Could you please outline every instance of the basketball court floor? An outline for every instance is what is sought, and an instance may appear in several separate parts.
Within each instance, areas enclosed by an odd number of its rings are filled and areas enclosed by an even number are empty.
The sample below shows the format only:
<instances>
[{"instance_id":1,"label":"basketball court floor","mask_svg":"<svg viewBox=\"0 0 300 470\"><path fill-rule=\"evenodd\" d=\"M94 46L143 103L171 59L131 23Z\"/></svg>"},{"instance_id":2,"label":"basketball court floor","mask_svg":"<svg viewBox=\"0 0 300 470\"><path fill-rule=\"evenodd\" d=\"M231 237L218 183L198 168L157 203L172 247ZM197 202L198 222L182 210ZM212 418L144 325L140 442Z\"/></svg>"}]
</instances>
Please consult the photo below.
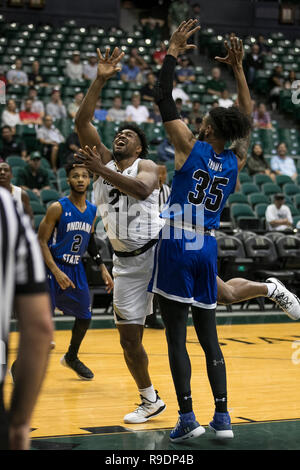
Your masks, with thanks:
<instances>
[{"instance_id":1,"label":"basketball court floor","mask_svg":"<svg viewBox=\"0 0 300 470\"><path fill-rule=\"evenodd\" d=\"M195 440L182 444L172 444L168 438L170 430L177 422L177 403L168 363L167 346L163 330L145 329L144 344L149 357L150 372L154 386L167 405L166 411L154 419L143 424L133 425L123 423L123 416L136 408L140 399L133 381L126 368L119 342L119 336L111 317L95 317L84 341L79 356L84 363L94 371L95 379L89 382L80 380L72 371L61 366L60 359L67 349L69 343L72 321L57 319L55 335L56 349L51 353L48 371L32 421L31 443L32 449L89 450L249 450L295 450L300 448L300 322L295 322L273 310L263 312L238 310L236 306L231 314L218 307L218 327L219 339L227 365L228 389L228 400L235 438L226 442L217 440L207 426L213 415L214 405L207 377L204 355L192 326L188 327L188 348L192 365L192 389L194 408L197 419L206 429L206 433ZM9 365L15 359L19 333L11 333ZM6 381L5 396L8 401L12 388L12 381L9 375Z\"/></svg>"}]
</instances>

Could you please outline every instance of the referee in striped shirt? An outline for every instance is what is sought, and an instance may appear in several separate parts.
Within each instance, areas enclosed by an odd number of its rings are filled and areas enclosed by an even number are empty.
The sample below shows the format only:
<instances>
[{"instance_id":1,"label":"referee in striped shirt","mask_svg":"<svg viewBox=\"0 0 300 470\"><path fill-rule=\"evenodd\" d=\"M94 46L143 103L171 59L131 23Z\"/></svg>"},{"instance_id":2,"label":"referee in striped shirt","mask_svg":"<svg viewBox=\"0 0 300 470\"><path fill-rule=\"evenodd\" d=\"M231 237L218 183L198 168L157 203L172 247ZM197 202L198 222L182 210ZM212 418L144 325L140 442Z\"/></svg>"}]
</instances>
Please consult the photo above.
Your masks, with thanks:
<instances>
[{"instance_id":1,"label":"referee in striped shirt","mask_svg":"<svg viewBox=\"0 0 300 470\"><path fill-rule=\"evenodd\" d=\"M16 208L10 193L5 188L0 188L0 336L0 450L29 450L29 443L30 421L44 377L47 365L53 328L49 297L48 297L44 263L37 238L31 227L29 216L20 214ZM19 322L20 337L18 353L18 359L14 376L14 386L8 409L4 407L3 392L8 352L8 342L11 314L14 308Z\"/></svg>"}]
</instances>

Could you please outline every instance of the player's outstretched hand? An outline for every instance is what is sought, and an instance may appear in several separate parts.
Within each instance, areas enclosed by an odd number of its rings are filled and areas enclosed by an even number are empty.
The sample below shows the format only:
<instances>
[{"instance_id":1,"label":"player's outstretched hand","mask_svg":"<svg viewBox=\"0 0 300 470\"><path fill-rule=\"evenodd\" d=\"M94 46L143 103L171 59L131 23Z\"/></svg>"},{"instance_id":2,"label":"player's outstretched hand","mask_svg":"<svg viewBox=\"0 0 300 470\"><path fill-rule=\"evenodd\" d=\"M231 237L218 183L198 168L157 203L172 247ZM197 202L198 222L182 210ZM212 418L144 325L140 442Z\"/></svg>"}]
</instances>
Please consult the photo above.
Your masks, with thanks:
<instances>
[{"instance_id":1,"label":"player's outstretched hand","mask_svg":"<svg viewBox=\"0 0 300 470\"><path fill-rule=\"evenodd\" d=\"M178 54L181 54L188 50L197 48L197 46L193 44L187 44L188 39L200 29L200 25L196 26L198 20L191 19L187 21L183 21L172 35L170 39L169 46L169 52L173 51Z\"/></svg>"},{"instance_id":2,"label":"player's outstretched hand","mask_svg":"<svg viewBox=\"0 0 300 470\"><path fill-rule=\"evenodd\" d=\"M222 58L223 57L215 57L215 61L216 60L221 63L227 64L233 67L238 67L242 66L242 64L244 56L244 51L243 44L242 40L237 38L233 33L230 37L230 46L227 40L224 43L227 53L226 57Z\"/></svg>"},{"instance_id":3,"label":"player's outstretched hand","mask_svg":"<svg viewBox=\"0 0 300 470\"><path fill-rule=\"evenodd\" d=\"M104 58L102 55L99 48L97 50L98 58L98 62L97 77L106 81L122 69L120 62L124 55L124 52L120 52L119 48L117 46L113 51L110 56L110 47L106 47Z\"/></svg>"},{"instance_id":4,"label":"player's outstretched hand","mask_svg":"<svg viewBox=\"0 0 300 470\"><path fill-rule=\"evenodd\" d=\"M81 163L92 173L97 174L98 171L104 166L102 161L101 156L98 152L96 146L94 146L92 150L89 146L85 146L84 150L80 148L78 153L74 154L75 157L80 160Z\"/></svg>"},{"instance_id":5,"label":"player's outstretched hand","mask_svg":"<svg viewBox=\"0 0 300 470\"><path fill-rule=\"evenodd\" d=\"M60 270L55 274L55 278L60 287L64 290L70 287L75 288L75 286L73 282L71 280L65 273Z\"/></svg>"},{"instance_id":6,"label":"player's outstretched hand","mask_svg":"<svg viewBox=\"0 0 300 470\"><path fill-rule=\"evenodd\" d=\"M100 267L101 271L101 275L104 282L106 286L106 289L107 293L111 293L113 289L114 285L113 279L112 278L105 265L103 264L102 263Z\"/></svg>"}]
</instances>

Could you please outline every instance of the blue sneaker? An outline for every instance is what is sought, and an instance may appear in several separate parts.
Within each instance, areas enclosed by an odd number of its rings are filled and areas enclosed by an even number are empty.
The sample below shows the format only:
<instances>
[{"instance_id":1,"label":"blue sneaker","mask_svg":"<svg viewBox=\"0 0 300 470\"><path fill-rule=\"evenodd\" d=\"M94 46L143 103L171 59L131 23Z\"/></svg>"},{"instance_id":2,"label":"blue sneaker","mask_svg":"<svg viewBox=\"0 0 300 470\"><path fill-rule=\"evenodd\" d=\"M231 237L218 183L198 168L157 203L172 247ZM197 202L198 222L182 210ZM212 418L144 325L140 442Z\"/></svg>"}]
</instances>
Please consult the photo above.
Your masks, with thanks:
<instances>
[{"instance_id":1,"label":"blue sneaker","mask_svg":"<svg viewBox=\"0 0 300 470\"><path fill-rule=\"evenodd\" d=\"M231 425L231 421L230 416L228 412L223 413L219 412L215 412L213 419L214 420L209 423L209 428L215 432L217 438L233 438L234 436Z\"/></svg>"},{"instance_id":2,"label":"blue sneaker","mask_svg":"<svg viewBox=\"0 0 300 470\"><path fill-rule=\"evenodd\" d=\"M178 442L183 441L188 439L192 439L197 437L204 433L205 433L205 429L197 422L195 416L193 412L185 413L179 413L179 418L175 428L171 431L170 436L170 440L173 442Z\"/></svg>"}]
</instances>

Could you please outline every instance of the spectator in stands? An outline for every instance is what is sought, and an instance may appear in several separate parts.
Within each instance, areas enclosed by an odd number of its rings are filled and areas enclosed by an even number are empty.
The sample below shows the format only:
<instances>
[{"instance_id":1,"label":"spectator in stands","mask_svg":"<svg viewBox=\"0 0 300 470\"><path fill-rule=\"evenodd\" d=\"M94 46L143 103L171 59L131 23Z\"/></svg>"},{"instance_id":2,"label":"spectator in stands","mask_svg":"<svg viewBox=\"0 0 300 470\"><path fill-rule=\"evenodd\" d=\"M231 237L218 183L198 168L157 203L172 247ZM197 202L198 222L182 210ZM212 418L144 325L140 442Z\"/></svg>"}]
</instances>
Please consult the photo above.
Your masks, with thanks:
<instances>
[{"instance_id":1,"label":"spectator in stands","mask_svg":"<svg viewBox=\"0 0 300 470\"><path fill-rule=\"evenodd\" d=\"M171 142L168 135L166 137L158 147L157 150L157 156L159 161L164 162L171 160L174 160L175 152L175 151L174 147Z\"/></svg>"},{"instance_id":2,"label":"spectator in stands","mask_svg":"<svg viewBox=\"0 0 300 470\"><path fill-rule=\"evenodd\" d=\"M33 112L32 109L33 101L29 98L28 97L25 101L24 106L24 110L21 110L19 114L22 124L26 125L30 124L34 124L41 125L42 123L42 119L39 113Z\"/></svg>"},{"instance_id":3,"label":"spectator in stands","mask_svg":"<svg viewBox=\"0 0 300 470\"><path fill-rule=\"evenodd\" d=\"M15 62L14 66L15 67L8 71L7 75L8 85L12 84L14 85L18 85L27 86L28 84L28 78L27 73L23 70L22 69L22 60L18 58Z\"/></svg>"},{"instance_id":4,"label":"spectator in stands","mask_svg":"<svg viewBox=\"0 0 300 470\"><path fill-rule=\"evenodd\" d=\"M99 121L105 121L107 118L108 111L106 109L102 108L102 101L100 97L99 97L97 101L95 110L94 114L94 118L98 120Z\"/></svg>"},{"instance_id":5,"label":"spectator in stands","mask_svg":"<svg viewBox=\"0 0 300 470\"><path fill-rule=\"evenodd\" d=\"M142 87L140 91L142 99L142 100L152 102L154 101L154 87L156 82L156 78L153 72L152 71L147 73L147 83Z\"/></svg>"},{"instance_id":6,"label":"spectator in stands","mask_svg":"<svg viewBox=\"0 0 300 470\"><path fill-rule=\"evenodd\" d=\"M7 105L5 109L2 114L2 125L5 126L9 126L15 133L15 129L16 125L20 125L22 123L21 122L18 110L17 112L16 102L12 99L7 100Z\"/></svg>"},{"instance_id":7,"label":"spectator in stands","mask_svg":"<svg viewBox=\"0 0 300 470\"><path fill-rule=\"evenodd\" d=\"M293 84L297 79L295 70L290 70L289 73L288 77L284 82L284 88L287 89L291 89L291 88Z\"/></svg>"},{"instance_id":8,"label":"spectator in stands","mask_svg":"<svg viewBox=\"0 0 300 470\"><path fill-rule=\"evenodd\" d=\"M273 110L274 109L278 108L279 104L279 100L280 92L284 87L284 80L283 69L281 65L277 65L279 66L276 66L271 77L270 78L270 102L272 106Z\"/></svg>"},{"instance_id":9,"label":"spectator in stands","mask_svg":"<svg viewBox=\"0 0 300 470\"><path fill-rule=\"evenodd\" d=\"M162 65L162 64L167 53L167 46L165 42L161 40L160 44L160 48L154 51L152 58L156 65Z\"/></svg>"},{"instance_id":10,"label":"spectator in stands","mask_svg":"<svg viewBox=\"0 0 300 470\"><path fill-rule=\"evenodd\" d=\"M149 70L149 65L147 63L139 53L137 48L131 48L130 53L130 57L133 57L135 60L136 64L140 69L141 72L146 71L148 68Z\"/></svg>"},{"instance_id":11,"label":"spectator in stands","mask_svg":"<svg viewBox=\"0 0 300 470\"><path fill-rule=\"evenodd\" d=\"M69 104L68 107L68 115L73 119L74 119L79 108L83 100L84 96L85 95L81 92L77 92L74 97L74 101Z\"/></svg>"},{"instance_id":12,"label":"spectator in stands","mask_svg":"<svg viewBox=\"0 0 300 470\"><path fill-rule=\"evenodd\" d=\"M149 119L154 123L161 123L162 121L161 115L157 104L155 103L153 103L153 106L151 110L150 109Z\"/></svg>"},{"instance_id":13,"label":"spectator in stands","mask_svg":"<svg viewBox=\"0 0 300 470\"><path fill-rule=\"evenodd\" d=\"M212 95L216 95L220 97L222 92L227 88L225 81L221 79L221 69L218 67L213 67L211 73L212 78L208 81L206 85L207 89L206 92Z\"/></svg>"},{"instance_id":14,"label":"spectator in stands","mask_svg":"<svg viewBox=\"0 0 300 470\"><path fill-rule=\"evenodd\" d=\"M1 65L0 66L0 81L4 83L5 85L6 86L8 82L7 79L5 71L5 66Z\"/></svg>"},{"instance_id":15,"label":"spectator in stands","mask_svg":"<svg viewBox=\"0 0 300 470\"><path fill-rule=\"evenodd\" d=\"M193 65L188 57L188 56L185 55L181 57L181 62L180 60L181 65L179 69L178 69L176 73L176 77L178 82L185 85L190 84L195 82L196 78L194 69Z\"/></svg>"},{"instance_id":16,"label":"spectator in stands","mask_svg":"<svg viewBox=\"0 0 300 470\"><path fill-rule=\"evenodd\" d=\"M266 210L265 215L266 220L267 230L272 231L274 230L279 231L288 231L292 229L293 225L293 220L291 212L289 207L285 203L285 198L284 194L275 194L274 197L274 203L269 205Z\"/></svg>"},{"instance_id":17,"label":"spectator in stands","mask_svg":"<svg viewBox=\"0 0 300 470\"><path fill-rule=\"evenodd\" d=\"M127 82L133 82L137 83L142 81L142 77L140 68L137 66L135 57L129 57L128 63L123 65L121 72L121 77L122 81Z\"/></svg>"},{"instance_id":18,"label":"spectator in stands","mask_svg":"<svg viewBox=\"0 0 300 470\"><path fill-rule=\"evenodd\" d=\"M25 142L15 136L11 127L6 125L2 127L2 140L0 143L0 155L3 160L10 156L14 156L18 155L24 159L26 159L27 152Z\"/></svg>"},{"instance_id":19,"label":"spectator in stands","mask_svg":"<svg viewBox=\"0 0 300 470\"><path fill-rule=\"evenodd\" d=\"M151 16L147 16L147 17L142 18L141 17L140 22L142 26L142 31L143 37L152 39L153 43L155 43L160 40L161 40L162 34L162 28L164 25L164 21L160 19L156 18L152 18Z\"/></svg>"},{"instance_id":20,"label":"spectator in stands","mask_svg":"<svg viewBox=\"0 0 300 470\"><path fill-rule=\"evenodd\" d=\"M187 124L189 124L189 112L182 109L183 107L183 103L181 98L177 98L175 101L176 107L179 115L183 121Z\"/></svg>"},{"instance_id":21,"label":"spectator in stands","mask_svg":"<svg viewBox=\"0 0 300 470\"><path fill-rule=\"evenodd\" d=\"M192 109L189 113L188 116L189 122L194 128L195 126L197 117L198 118L200 118L202 122L201 104L199 100L194 100L192 104Z\"/></svg>"},{"instance_id":22,"label":"spectator in stands","mask_svg":"<svg viewBox=\"0 0 300 470\"><path fill-rule=\"evenodd\" d=\"M80 152L79 151L80 147L80 143L79 138L77 132L76 126L75 124L74 131L67 137L66 142L66 152L64 156L65 162L67 163L70 161L74 160L74 153Z\"/></svg>"},{"instance_id":23,"label":"spectator in stands","mask_svg":"<svg viewBox=\"0 0 300 470\"><path fill-rule=\"evenodd\" d=\"M174 101L176 101L177 98L181 98L184 105L185 105L190 102L190 99L186 92L181 88L177 86L177 82L175 78L173 81L173 85L172 96Z\"/></svg>"},{"instance_id":24,"label":"spectator in stands","mask_svg":"<svg viewBox=\"0 0 300 470\"><path fill-rule=\"evenodd\" d=\"M80 52L78 51L74 51L72 55L72 59L71 60L67 62L65 70L65 76L73 80L81 80L83 76L83 65L81 61Z\"/></svg>"},{"instance_id":25,"label":"spectator in stands","mask_svg":"<svg viewBox=\"0 0 300 470\"><path fill-rule=\"evenodd\" d=\"M39 198L41 190L46 189L50 189L49 176L47 170L41 167L41 154L36 151L31 153L28 163L25 167L20 169L17 176L17 185L21 187L24 190L32 190Z\"/></svg>"},{"instance_id":26,"label":"spectator in stands","mask_svg":"<svg viewBox=\"0 0 300 470\"><path fill-rule=\"evenodd\" d=\"M260 34L257 39L257 43L259 47L259 50L260 54L265 55L269 53L270 53L271 49L263 35Z\"/></svg>"},{"instance_id":27,"label":"spectator in stands","mask_svg":"<svg viewBox=\"0 0 300 470\"><path fill-rule=\"evenodd\" d=\"M226 89L221 92L221 95L218 101L219 106L226 108L232 107L234 103L230 96L229 91Z\"/></svg>"},{"instance_id":28,"label":"spectator in stands","mask_svg":"<svg viewBox=\"0 0 300 470\"><path fill-rule=\"evenodd\" d=\"M32 64L32 69L31 73L28 74L28 85L32 87L38 85L44 87L44 86L48 86L48 84L43 76L40 72L40 64L38 60L35 60Z\"/></svg>"},{"instance_id":29,"label":"spectator in stands","mask_svg":"<svg viewBox=\"0 0 300 470\"><path fill-rule=\"evenodd\" d=\"M133 121L139 124L150 121L149 120L149 112L146 106L142 105L141 104L141 98L139 93L137 92L136 92L132 94L131 104L126 107L126 120L129 121Z\"/></svg>"},{"instance_id":30,"label":"spectator in stands","mask_svg":"<svg viewBox=\"0 0 300 470\"><path fill-rule=\"evenodd\" d=\"M255 144L252 146L251 155L248 157L247 162L248 171L250 176L258 174L265 174L271 178L275 183L276 175L271 169L269 164L265 158L263 150L260 144Z\"/></svg>"},{"instance_id":31,"label":"spectator in stands","mask_svg":"<svg viewBox=\"0 0 300 470\"><path fill-rule=\"evenodd\" d=\"M170 4L168 12L168 22L170 33L171 36L173 33L183 21L185 21L189 18L190 8L189 3L185 0L175 0Z\"/></svg>"},{"instance_id":32,"label":"spectator in stands","mask_svg":"<svg viewBox=\"0 0 300 470\"><path fill-rule=\"evenodd\" d=\"M54 119L62 119L67 117L67 112L66 108L61 99L60 91L58 88L54 88L51 95L51 99L49 103L46 106L46 114L51 116Z\"/></svg>"},{"instance_id":33,"label":"spectator in stands","mask_svg":"<svg viewBox=\"0 0 300 470\"><path fill-rule=\"evenodd\" d=\"M59 145L65 141L65 139L59 130L54 126L52 117L49 115L45 115L43 122L43 126L38 129L37 134L37 138L42 146L42 155L49 160L53 171L56 172L57 168L57 161L58 157Z\"/></svg>"},{"instance_id":34,"label":"spectator in stands","mask_svg":"<svg viewBox=\"0 0 300 470\"><path fill-rule=\"evenodd\" d=\"M83 78L87 80L93 81L96 78L98 65L97 54L95 53L91 53L88 59L88 63L83 64Z\"/></svg>"},{"instance_id":35,"label":"spectator in stands","mask_svg":"<svg viewBox=\"0 0 300 470\"><path fill-rule=\"evenodd\" d=\"M45 107L43 101L39 100L37 94L37 88L33 86L31 86L28 91L28 99L32 99L32 106L31 108L32 112L37 113L39 114L41 118L43 118L45 113ZM24 102L21 107L23 110L25 107L25 102Z\"/></svg>"},{"instance_id":36,"label":"spectator in stands","mask_svg":"<svg viewBox=\"0 0 300 470\"><path fill-rule=\"evenodd\" d=\"M110 109L109 107L106 118L109 121L114 121L121 122L125 121L125 118L126 114L125 109L122 108L122 98L120 95L116 95L118 96L115 96L113 101L113 105Z\"/></svg>"},{"instance_id":37,"label":"spectator in stands","mask_svg":"<svg viewBox=\"0 0 300 470\"><path fill-rule=\"evenodd\" d=\"M253 127L261 129L272 129L272 127L271 118L269 113L266 108L266 105L263 103L259 103L257 109L253 112L252 116L253 120Z\"/></svg>"},{"instance_id":38,"label":"spectator in stands","mask_svg":"<svg viewBox=\"0 0 300 470\"><path fill-rule=\"evenodd\" d=\"M294 161L292 157L287 156L287 145L283 142L278 145L277 150L278 155L272 157L271 162L271 168L275 174L279 175L281 174L290 176L294 181L298 177L296 166Z\"/></svg>"},{"instance_id":39,"label":"spectator in stands","mask_svg":"<svg viewBox=\"0 0 300 470\"><path fill-rule=\"evenodd\" d=\"M253 85L256 76L257 70L258 70L262 69L264 64L263 55L260 51L260 46L257 44L253 44L251 48L251 53L250 51L247 55L246 53L245 64L246 74L248 83L250 87Z\"/></svg>"}]
</instances>

